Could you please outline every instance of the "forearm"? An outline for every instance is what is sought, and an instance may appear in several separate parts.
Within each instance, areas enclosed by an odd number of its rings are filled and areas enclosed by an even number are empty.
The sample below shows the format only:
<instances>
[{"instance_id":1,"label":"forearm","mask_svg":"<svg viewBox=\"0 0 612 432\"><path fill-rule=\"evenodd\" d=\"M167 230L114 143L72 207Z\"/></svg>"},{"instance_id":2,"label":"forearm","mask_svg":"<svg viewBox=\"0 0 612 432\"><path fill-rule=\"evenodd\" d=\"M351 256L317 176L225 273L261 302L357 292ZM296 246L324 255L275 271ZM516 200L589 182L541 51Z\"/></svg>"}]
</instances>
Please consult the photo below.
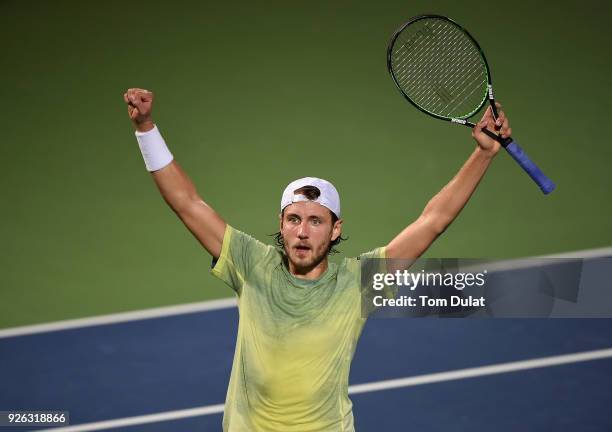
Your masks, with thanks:
<instances>
[{"instance_id":1,"label":"forearm","mask_svg":"<svg viewBox=\"0 0 612 432\"><path fill-rule=\"evenodd\" d=\"M170 164L161 169L151 173L155 183L163 198L170 207L179 215L189 207L193 202L202 201L192 181L174 159Z\"/></svg>"},{"instance_id":2,"label":"forearm","mask_svg":"<svg viewBox=\"0 0 612 432\"><path fill-rule=\"evenodd\" d=\"M153 134L143 141L141 135L139 142L147 165L157 187L165 201L197 239L214 257L219 257L225 229L225 222L213 209L200 198L192 181L175 160L159 136L153 130ZM148 150L146 145L152 145Z\"/></svg>"},{"instance_id":3,"label":"forearm","mask_svg":"<svg viewBox=\"0 0 612 432\"><path fill-rule=\"evenodd\" d=\"M139 146L144 158L147 170L151 172L153 178L163 198L176 213L181 213L190 205L194 202L201 201L198 195L195 187L191 180L174 159L163 138L151 120L144 123L135 125L137 130L136 134Z\"/></svg>"},{"instance_id":4,"label":"forearm","mask_svg":"<svg viewBox=\"0 0 612 432\"><path fill-rule=\"evenodd\" d=\"M428 203L423 212L422 217L430 221L436 227L436 231L443 232L458 215L466 204L475 190L484 175L492 160L495 154L477 147L451 181L440 190Z\"/></svg>"},{"instance_id":5,"label":"forearm","mask_svg":"<svg viewBox=\"0 0 612 432\"><path fill-rule=\"evenodd\" d=\"M495 122L490 107L472 132L472 136L479 144L452 180L438 193L429 201L420 217L397 235L386 247L386 258L394 258L415 259L422 255L442 232L444 232L461 211L475 190L490 164L493 158L501 148L500 143L482 131L485 127L492 131L498 131L502 138L510 136L510 130L507 118L501 109L501 105L497 104L499 116Z\"/></svg>"}]
</instances>

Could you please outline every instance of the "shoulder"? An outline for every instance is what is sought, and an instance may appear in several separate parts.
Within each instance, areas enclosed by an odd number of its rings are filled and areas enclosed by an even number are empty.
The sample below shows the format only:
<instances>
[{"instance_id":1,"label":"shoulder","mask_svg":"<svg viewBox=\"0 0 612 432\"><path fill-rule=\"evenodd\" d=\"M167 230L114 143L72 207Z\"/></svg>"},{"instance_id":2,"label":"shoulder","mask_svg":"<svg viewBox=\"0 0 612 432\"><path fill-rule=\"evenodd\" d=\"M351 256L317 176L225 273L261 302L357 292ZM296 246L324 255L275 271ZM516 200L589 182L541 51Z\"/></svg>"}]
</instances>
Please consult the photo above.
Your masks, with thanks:
<instances>
[{"instance_id":1,"label":"shoulder","mask_svg":"<svg viewBox=\"0 0 612 432\"><path fill-rule=\"evenodd\" d=\"M226 246L235 250L241 251L249 255L253 258L262 257L268 255L274 255L275 253L279 253L276 247L265 243L261 241L249 234L237 229L227 223L223 242L223 246Z\"/></svg>"},{"instance_id":2,"label":"shoulder","mask_svg":"<svg viewBox=\"0 0 612 432\"><path fill-rule=\"evenodd\" d=\"M353 257L345 257L342 261L339 267L339 271L354 273L360 274L364 268L378 267L380 263L380 260L384 260L386 256L385 254L386 248L381 246Z\"/></svg>"},{"instance_id":3,"label":"shoulder","mask_svg":"<svg viewBox=\"0 0 612 432\"><path fill-rule=\"evenodd\" d=\"M380 246L382 247L377 247L369 251L365 252L353 257L345 257L343 260L343 264L355 264L359 265L361 261L372 259L386 259L386 246Z\"/></svg>"},{"instance_id":4,"label":"shoulder","mask_svg":"<svg viewBox=\"0 0 612 432\"><path fill-rule=\"evenodd\" d=\"M280 261L280 253L274 246L263 243L252 236L228 224L226 224L220 256L218 259L213 261L213 273L221 271L224 267L237 272L244 278L249 272L263 261L267 260L271 262Z\"/></svg>"}]
</instances>

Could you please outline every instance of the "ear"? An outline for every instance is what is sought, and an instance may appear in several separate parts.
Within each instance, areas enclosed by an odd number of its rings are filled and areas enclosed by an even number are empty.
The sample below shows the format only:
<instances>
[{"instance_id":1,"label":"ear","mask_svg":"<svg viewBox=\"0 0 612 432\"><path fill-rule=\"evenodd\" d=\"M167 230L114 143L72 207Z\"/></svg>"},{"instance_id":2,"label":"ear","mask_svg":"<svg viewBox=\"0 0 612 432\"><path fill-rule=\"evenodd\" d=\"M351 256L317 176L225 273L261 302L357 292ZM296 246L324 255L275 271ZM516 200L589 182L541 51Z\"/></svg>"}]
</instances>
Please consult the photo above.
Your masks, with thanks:
<instances>
[{"instance_id":1,"label":"ear","mask_svg":"<svg viewBox=\"0 0 612 432\"><path fill-rule=\"evenodd\" d=\"M333 227L332 228L332 234L331 239L332 243L334 241L341 236L342 230L343 219L340 219L335 222Z\"/></svg>"},{"instance_id":2,"label":"ear","mask_svg":"<svg viewBox=\"0 0 612 432\"><path fill-rule=\"evenodd\" d=\"M279 215L279 231L282 231L283 221L283 216L281 212Z\"/></svg>"}]
</instances>

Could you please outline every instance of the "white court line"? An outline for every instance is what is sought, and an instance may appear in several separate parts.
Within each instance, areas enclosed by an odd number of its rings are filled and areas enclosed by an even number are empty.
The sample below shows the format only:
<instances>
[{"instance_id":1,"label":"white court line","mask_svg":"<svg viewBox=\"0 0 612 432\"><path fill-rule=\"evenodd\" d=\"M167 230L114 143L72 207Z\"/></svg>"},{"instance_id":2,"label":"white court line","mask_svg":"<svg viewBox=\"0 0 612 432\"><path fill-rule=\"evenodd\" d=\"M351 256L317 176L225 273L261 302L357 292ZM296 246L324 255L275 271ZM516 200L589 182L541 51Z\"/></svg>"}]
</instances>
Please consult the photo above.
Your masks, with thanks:
<instances>
[{"instance_id":1,"label":"white court line","mask_svg":"<svg viewBox=\"0 0 612 432\"><path fill-rule=\"evenodd\" d=\"M519 361L498 364L423 375L370 383L355 385L349 387L349 394L356 394L426 384L504 373L561 365L564 364L588 361L612 357L612 348L599 350L589 351L555 356Z\"/></svg>"},{"instance_id":2,"label":"white court line","mask_svg":"<svg viewBox=\"0 0 612 432\"><path fill-rule=\"evenodd\" d=\"M171 411L147 415L131 417L98 422L88 423L78 425L39 430L39 432L51 431L60 432L95 431L137 425L188 418L193 417L222 413L224 408L223 404L214 405L181 410Z\"/></svg>"},{"instance_id":3,"label":"white court line","mask_svg":"<svg viewBox=\"0 0 612 432\"><path fill-rule=\"evenodd\" d=\"M4 338L77 328L125 322L199 312L235 307L236 303L235 297L180 305L148 309L77 319L59 321L41 324L9 328L0 331L0 339ZM591 258L603 256L612 256L612 247L592 249L536 257L532 258ZM503 263L510 265L522 265L529 261L524 259L498 261L505 270L509 267Z\"/></svg>"},{"instance_id":4,"label":"white court line","mask_svg":"<svg viewBox=\"0 0 612 432\"><path fill-rule=\"evenodd\" d=\"M573 258L578 259L600 258L612 256L612 247L574 252L568 252L559 254L528 258L524 258L495 261L490 261L485 264L487 271L502 271L515 269L519 268L524 269L535 267L544 267L548 265L560 264L564 261L555 261L556 258L560 260ZM467 266L461 271L469 271L470 268L480 268L477 266Z\"/></svg>"},{"instance_id":5,"label":"white court line","mask_svg":"<svg viewBox=\"0 0 612 432\"><path fill-rule=\"evenodd\" d=\"M236 298L226 298L222 299L178 305L147 309L85 318L59 321L55 322L11 328L0 330L0 339L4 338L34 334L39 333L110 324L163 317L215 310L236 307Z\"/></svg>"},{"instance_id":6,"label":"white court line","mask_svg":"<svg viewBox=\"0 0 612 432\"><path fill-rule=\"evenodd\" d=\"M349 394L357 394L447 381L540 368L607 358L612 358L612 348L597 350L519 361L498 364L416 376L370 383L354 385L349 387ZM222 413L224 408L223 404L159 413L154 414L89 423L45 430L49 432L79 432L103 430L107 429L187 418Z\"/></svg>"},{"instance_id":7,"label":"white court line","mask_svg":"<svg viewBox=\"0 0 612 432\"><path fill-rule=\"evenodd\" d=\"M561 253L550 255L546 255L535 257L533 258L583 258L585 259L590 258L594 258L606 256L612 256L612 247L602 247L604 248L599 248L569 252Z\"/></svg>"}]
</instances>

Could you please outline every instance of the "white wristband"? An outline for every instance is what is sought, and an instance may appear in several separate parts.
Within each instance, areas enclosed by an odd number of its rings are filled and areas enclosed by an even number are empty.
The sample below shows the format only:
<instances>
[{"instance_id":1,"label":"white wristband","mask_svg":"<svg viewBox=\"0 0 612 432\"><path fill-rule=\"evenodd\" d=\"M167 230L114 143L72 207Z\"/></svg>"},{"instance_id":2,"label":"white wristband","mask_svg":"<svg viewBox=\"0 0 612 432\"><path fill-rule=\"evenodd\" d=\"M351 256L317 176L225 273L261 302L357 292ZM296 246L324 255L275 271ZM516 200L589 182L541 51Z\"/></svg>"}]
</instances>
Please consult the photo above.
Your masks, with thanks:
<instances>
[{"instance_id":1,"label":"white wristband","mask_svg":"<svg viewBox=\"0 0 612 432\"><path fill-rule=\"evenodd\" d=\"M173 159L173 156L167 146L156 125L155 124L154 128L146 132L140 132L136 131L135 134L145 163L146 169L150 172L157 171L171 163Z\"/></svg>"}]
</instances>

